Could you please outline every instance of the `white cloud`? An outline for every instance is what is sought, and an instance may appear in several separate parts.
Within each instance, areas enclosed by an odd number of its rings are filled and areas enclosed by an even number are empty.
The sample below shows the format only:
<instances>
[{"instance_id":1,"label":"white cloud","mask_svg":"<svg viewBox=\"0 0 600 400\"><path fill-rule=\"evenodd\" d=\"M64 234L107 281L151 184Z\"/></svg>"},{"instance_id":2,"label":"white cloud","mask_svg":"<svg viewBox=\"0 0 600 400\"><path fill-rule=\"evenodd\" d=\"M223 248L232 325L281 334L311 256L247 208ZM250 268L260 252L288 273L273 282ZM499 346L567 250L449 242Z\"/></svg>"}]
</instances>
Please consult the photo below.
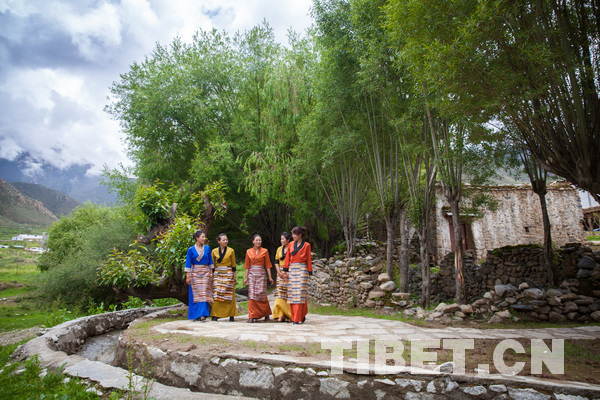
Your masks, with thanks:
<instances>
[{"instance_id":1,"label":"white cloud","mask_svg":"<svg viewBox=\"0 0 600 400\"><path fill-rule=\"evenodd\" d=\"M231 33L248 30L266 20L274 29L277 40L285 44L288 27L303 32L310 23L309 10L311 0L286 1L268 0L122 0L118 1L92 0L0 0L0 26L0 69L0 106L4 110L0 115L0 158L14 159L22 152L29 152L34 158L61 168L76 164L93 164L90 173L98 174L105 163L114 168L121 162L128 165L119 124L103 111L112 82L119 80L119 74L127 72L133 61L140 61L154 49L156 41L167 46L177 34L187 42L198 29L209 30L214 28ZM32 172L37 167L31 164Z\"/></svg>"}]
</instances>

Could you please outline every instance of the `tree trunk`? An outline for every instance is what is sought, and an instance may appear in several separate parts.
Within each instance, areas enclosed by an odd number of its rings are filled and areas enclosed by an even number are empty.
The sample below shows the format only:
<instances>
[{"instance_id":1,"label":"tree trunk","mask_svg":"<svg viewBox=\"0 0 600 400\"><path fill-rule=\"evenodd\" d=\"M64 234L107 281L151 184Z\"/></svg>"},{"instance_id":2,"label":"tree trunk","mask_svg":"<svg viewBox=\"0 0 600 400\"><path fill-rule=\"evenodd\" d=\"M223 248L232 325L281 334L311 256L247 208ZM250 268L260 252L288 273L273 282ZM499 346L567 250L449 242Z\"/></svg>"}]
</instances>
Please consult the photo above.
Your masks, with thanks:
<instances>
[{"instance_id":1,"label":"tree trunk","mask_svg":"<svg viewBox=\"0 0 600 400\"><path fill-rule=\"evenodd\" d=\"M553 253L552 245L551 228L547 207L547 204L545 194L539 193L538 194L540 201L542 212L543 219L544 237L544 252L543 250L544 262L547 270L548 278L548 284L554 286L558 283L555 280L554 272L552 263Z\"/></svg>"},{"instance_id":2,"label":"tree trunk","mask_svg":"<svg viewBox=\"0 0 600 400\"><path fill-rule=\"evenodd\" d=\"M422 292L420 302L421 307L425 308L429 307L430 303L430 273L429 258L429 254L427 246L427 229L426 227L419 230L420 253L421 257L422 277Z\"/></svg>"},{"instance_id":3,"label":"tree trunk","mask_svg":"<svg viewBox=\"0 0 600 400\"><path fill-rule=\"evenodd\" d=\"M392 281L393 279L393 247L394 225L395 222L393 218L388 217L385 219L386 227L387 240L386 245L386 271Z\"/></svg>"},{"instance_id":4,"label":"tree trunk","mask_svg":"<svg viewBox=\"0 0 600 400\"><path fill-rule=\"evenodd\" d=\"M182 276L173 276L162 281L156 285L148 285L141 287L137 287L131 286L125 289L121 288L113 287L116 294L121 299L126 300L129 296L138 297L143 300L152 300L166 298L174 298L187 305L188 303L188 286Z\"/></svg>"},{"instance_id":5,"label":"tree trunk","mask_svg":"<svg viewBox=\"0 0 600 400\"><path fill-rule=\"evenodd\" d=\"M458 201L452 196L450 203L453 224L454 236L454 258L455 280L455 298L458 305L462 304L466 301L465 290L465 283L463 267L464 263L463 243L462 236L461 221Z\"/></svg>"},{"instance_id":6,"label":"tree trunk","mask_svg":"<svg viewBox=\"0 0 600 400\"><path fill-rule=\"evenodd\" d=\"M410 241L408 225L408 219L407 212L405 209L400 216L400 232L401 244L399 258L401 281L401 289L403 293L409 293L409 288L410 280L409 273L410 251Z\"/></svg>"}]
</instances>

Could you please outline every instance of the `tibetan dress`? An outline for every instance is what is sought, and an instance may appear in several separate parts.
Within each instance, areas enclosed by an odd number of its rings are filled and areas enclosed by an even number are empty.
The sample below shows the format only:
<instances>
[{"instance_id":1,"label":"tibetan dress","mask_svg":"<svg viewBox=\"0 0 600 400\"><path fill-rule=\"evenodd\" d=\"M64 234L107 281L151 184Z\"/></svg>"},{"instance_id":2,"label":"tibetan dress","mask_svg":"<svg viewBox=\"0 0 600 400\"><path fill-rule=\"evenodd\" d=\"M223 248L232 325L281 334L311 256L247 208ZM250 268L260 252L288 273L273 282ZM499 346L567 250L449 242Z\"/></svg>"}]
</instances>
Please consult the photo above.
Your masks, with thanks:
<instances>
[{"instance_id":1,"label":"tibetan dress","mask_svg":"<svg viewBox=\"0 0 600 400\"><path fill-rule=\"evenodd\" d=\"M207 318L210 314L210 309L209 304L213 302L212 285L212 276L213 262L211 252L209 246L205 245L200 248L195 245L189 248L186 255L185 272L191 276L191 283L189 287L188 319L196 319L203 316Z\"/></svg>"}]
</instances>

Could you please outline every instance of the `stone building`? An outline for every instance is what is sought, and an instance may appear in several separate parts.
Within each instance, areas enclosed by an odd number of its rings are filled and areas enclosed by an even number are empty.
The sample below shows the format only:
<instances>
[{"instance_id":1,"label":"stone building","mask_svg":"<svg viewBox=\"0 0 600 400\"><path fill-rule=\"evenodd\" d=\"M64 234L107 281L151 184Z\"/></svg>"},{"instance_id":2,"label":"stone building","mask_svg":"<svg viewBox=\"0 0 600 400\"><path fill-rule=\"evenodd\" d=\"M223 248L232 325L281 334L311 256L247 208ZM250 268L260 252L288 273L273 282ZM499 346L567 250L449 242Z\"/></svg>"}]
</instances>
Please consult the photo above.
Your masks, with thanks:
<instances>
[{"instance_id":1,"label":"stone building","mask_svg":"<svg viewBox=\"0 0 600 400\"><path fill-rule=\"evenodd\" d=\"M464 248L473 251L477 262L481 262L486 256L487 250L508 246L526 244L543 244L543 224L539 196L533 192L529 184L501 185L487 187L488 193L497 201L497 210L486 212L482 218L466 218L462 225ZM575 242L581 243L586 240L582 222L583 214L577 189L564 182L549 184L546 198L554 245L560 246ZM454 238L451 213L448 205L440 191L437 197L435 213L435 244L434 255L436 264L451 251Z\"/></svg>"}]
</instances>

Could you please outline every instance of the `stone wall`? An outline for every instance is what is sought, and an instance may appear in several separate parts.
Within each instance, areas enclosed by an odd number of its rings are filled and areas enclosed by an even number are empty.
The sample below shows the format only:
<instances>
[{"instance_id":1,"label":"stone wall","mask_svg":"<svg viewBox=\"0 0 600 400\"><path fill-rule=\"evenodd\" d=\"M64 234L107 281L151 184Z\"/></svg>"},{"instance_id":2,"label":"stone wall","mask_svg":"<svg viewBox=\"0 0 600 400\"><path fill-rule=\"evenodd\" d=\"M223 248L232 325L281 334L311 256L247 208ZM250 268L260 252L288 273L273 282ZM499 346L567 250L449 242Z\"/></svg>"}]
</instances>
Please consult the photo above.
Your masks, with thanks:
<instances>
[{"instance_id":1,"label":"stone wall","mask_svg":"<svg viewBox=\"0 0 600 400\"><path fill-rule=\"evenodd\" d=\"M539 198L531 189L531 185L508 185L489 187L489 195L497 201L497 211L488 212L481 218L474 219L470 226L477 263L484 260L487 254L487 250L499 248L510 245L527 244L543 244L543 224ZM546 197L550 222L552 226L552 237L555 244L564 245L569 243L586 241L582 224L583 213L579 196L577 190L565 183L556 183L548 186L548 193ZM450 216L446 215L447 211L447 205L443 196L438 195L438 201L435 209L437 253L438 259L451 252L450 221Z\"/></svg>"},{"instance_id":2,"label":"stone wall","mask_svg":"<svg viewBox=\"0 0 600 400\"><path fill-rule=\"evenodd\" d=\"M417 302L421 292L421 267L411 267L409 278L409 293L401 293L395 284L385 272L384 245L378 242L363 242L359 256L351 258L334 257L327 259L313 259L314 278L309 282L309 297L320 303L344 307L357 307L401 309L411 307ZM547 274L543 261L543 249L536 245L522 245L520 246L507 246L487 252L486 261L481 264L476 264L474 253L470 251L465 251L464 269L467 300L471 302L481 298L488 292L493 291L497 285L511 285L515 288L525 282L530 288L548 288ZM600 288L600 252L577 243L564 246L556 251L555 256L559 266L555 272L558 282L578 278L581 294L589 296ZM452 253L441 259L439 272L431 273L432 302L452 301L455 297L454 258Z\"/></svg>"},{"instance_id":3,"label":"stone wall","mask_svg":"<svg viewBox=\"0 0 600 400\"><path fill-rule=\"evenodd\" d=\"M473 252L467 251L465 257L464 270L467 299L471 300L482 297L484 293L494 289L497 284L505 285L509 284L516 286L526 281L530 286L544 288L548 286L547 274L543 258L543 250L540 246L532 245L524 246L508 246L488 251L486 261L479 265L475 263ZM600 263L600 253L592 251L589 247L576 243L564 246L556 251L556 257L559 267L555 272L558 282L568 279L581 277L585 272L579 273L578 263L586 256ZM439 299L443 301L453 299L455 295L454 261L452 252L441 261L439 274L434 279L433 284L437 290L441 291Z\"/></svg>"}]
</instances>

